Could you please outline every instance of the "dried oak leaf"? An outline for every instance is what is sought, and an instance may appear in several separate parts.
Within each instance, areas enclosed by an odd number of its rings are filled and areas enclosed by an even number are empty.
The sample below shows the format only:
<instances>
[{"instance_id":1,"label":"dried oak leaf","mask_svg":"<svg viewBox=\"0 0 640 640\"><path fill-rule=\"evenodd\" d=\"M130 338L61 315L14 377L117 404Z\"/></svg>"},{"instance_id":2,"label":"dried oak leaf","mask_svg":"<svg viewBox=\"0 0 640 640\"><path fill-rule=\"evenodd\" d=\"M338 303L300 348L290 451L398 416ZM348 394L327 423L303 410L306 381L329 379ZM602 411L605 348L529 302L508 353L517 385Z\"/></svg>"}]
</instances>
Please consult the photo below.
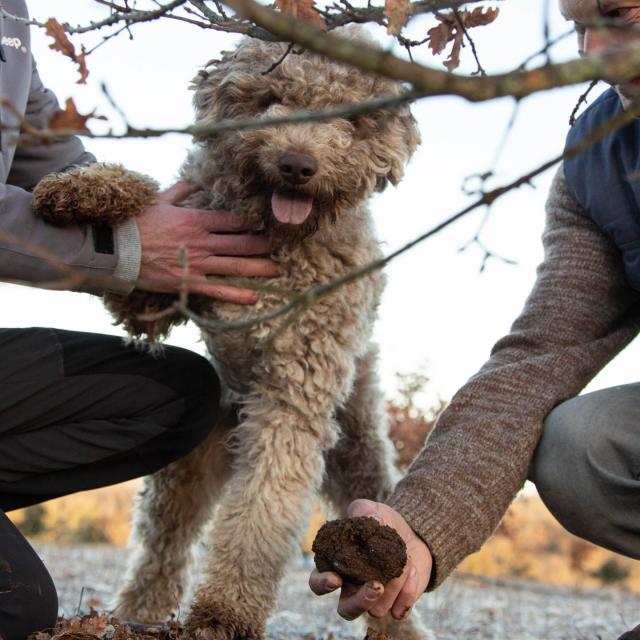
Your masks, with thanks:
<instances>
[{"instance_id":1,"label":"dried oak leaf","mask_svg":"<svg viewBox=\"0 0 640 640\"><path fill-rule=\"evenodd\" d=\"M437 13L436 18L440 23L428 31L428 45L434 54L440 54L450 42L454 42L448 58L443 64L450 72L460 65L460 52L463 45L464 30L480 26L485 26L493 22L499 14L499 8L476 7L471 11L466 10L455 12Z\"/></svg>"},{"instance_id":2,"label":"dried oak leaf","mask_svg":"<svg viewBox=\"0 0 640 640\"><path fill-rule=\"evenodd\" d=\"M453 40L453 45L450 53L448 59L443 62L443 64L447 69L450 72L457 68L460 63L460 52L462 47L463 39L463 32L458 32Z\"/></svg>"},{"instance_id":3,"label":"dried oak leaf","mask_svg":"<svg viewBox=\"0 0 640 640\"><path fill-rule=\"evenodd\" d=\"M315 6L315 0L275 0L274 7L278 9L282 12L319 29L326 29L326 23L324 19L317 10Z\"/></svg>"},{"instance_id":4,"label":"dried oak leaf","mask_svg":"<svg viewBox=\"0 0 640 640\"><path fill-rule=\"evenodd\" d=\"M465 10L461 16L465 27L470 28L481 26L485 26L493 22L497 17L499 13L499 8L483 7L476 7L471 11Z\"/></svg>"},{"instance_id":5,"label":"dried oak leaf","mask_svg":"<svg viewBox=\"0 0 640 640\"><path fill-rule=\"evenodd\" d=\"M95 119L106 120L107 117L95 115L95 110L89 114L85 115L79 113L72 98L67 98L64 110L58 110L51 118L49 122L49 128L53 130L59 130L63 129L89 133L91 133L86 124L89 119Z\"/></svg>"},{"instance_id":6,"label":"dried oak leaf","mask_svg":"<svg viewBox=\"0 0 640 640\"><path fill-rule=\"evenodd\" d=\"M428 45L434 55L441 53L449 42L453 39L455 30L452 24L448 22L441 22L440 24L428 30L428 39L429 37Z\"/></svg>"},{"instance_id":7,"label":"dried oak leaf","mask_svg":"<svg viewBox=\"0 0 640 640\"><path fill-rule=\"evenodd\" d=\"M406 24L408 20L411 8L411 4L410 0L385 0L384 9L384 14L387 19L387 32L391 35L399 35L402 29Z\"/></svg>"},{"instance_id":8,"label":"dried oak leaf","mask_svg":"<svg viewBox=\"0 0 640 640\"><path fill-rule=\"evenodd\" d=\"M53 43L49 45L50 48L60 52L77 64L80 78L77 82L79 84L86 84L86 79L89 73L86 63L86 49L81 45L81 52L77 54L74 46L69 39L62 25L54 18L50 18L45 23L45 29L47 34L54 39Z\"/></svg>"}]
</instances>

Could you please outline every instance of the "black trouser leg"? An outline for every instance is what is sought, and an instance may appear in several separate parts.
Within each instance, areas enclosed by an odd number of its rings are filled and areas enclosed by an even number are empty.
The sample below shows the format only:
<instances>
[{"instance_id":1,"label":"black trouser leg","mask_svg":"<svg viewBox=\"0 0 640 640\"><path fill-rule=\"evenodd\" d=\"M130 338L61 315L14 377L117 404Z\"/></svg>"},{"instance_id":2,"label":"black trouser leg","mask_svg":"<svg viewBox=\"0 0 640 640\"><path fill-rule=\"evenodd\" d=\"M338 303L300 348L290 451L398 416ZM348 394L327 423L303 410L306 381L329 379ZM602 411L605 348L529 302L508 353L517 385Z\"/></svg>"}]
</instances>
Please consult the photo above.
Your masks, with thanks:
<instances>
[{"instance_id":1,"label":"black trouser leg","mask_svg":"<svg viewBox=\"0 0 640 640\"><path fill-rule=\"evenodd\" d=\"M183 349L168 347L158 357L123 344L120 338L47 329L0 329L0 509L6 511L77 491L111 484L150 473L185 455L203 439L215 423L219 398L219 383L213 368L204 358ZM40 573L47 574L31 548L15 529L6 525L0 527L0 554L8 555L7 562L18 563L20 583L27 589L47 583ZM32 632L42 625L28 599L15 596L16 583L7 573L11 586L6 595L0 588L0 635L5 640L20 640L4 608L26 607L18 616L29 623ZM37 603L41 611L55 611L55 589L40 589L48 604Z\"/></svg>"},{"instance_id":2,"label":"black trouser leg","mask_svg":"<svg viewBox=\"0 0 640 640\"><path fill-rule=\"evenodd\" d=\"M58 602L55 586L45 567L33 549L4 513L0 512L0 636L5 640L22 640L35 630L43 630L53 627L57 619Z\"/></svg>"}]
</instances>

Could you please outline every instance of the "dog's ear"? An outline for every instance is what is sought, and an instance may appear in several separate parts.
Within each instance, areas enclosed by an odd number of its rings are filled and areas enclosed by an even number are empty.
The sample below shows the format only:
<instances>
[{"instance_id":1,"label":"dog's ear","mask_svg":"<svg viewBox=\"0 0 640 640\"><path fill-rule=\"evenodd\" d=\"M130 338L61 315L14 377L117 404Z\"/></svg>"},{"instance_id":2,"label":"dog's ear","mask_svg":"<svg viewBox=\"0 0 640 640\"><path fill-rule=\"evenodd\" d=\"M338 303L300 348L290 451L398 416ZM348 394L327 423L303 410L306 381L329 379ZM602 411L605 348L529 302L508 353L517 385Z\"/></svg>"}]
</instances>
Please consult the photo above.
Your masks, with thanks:
<instances>
[{"instance_id":1,"label":"dog's ear","mask_svg":"<svg viewBox=\"0 0 640 640\"><path fill-rule=\"evenodd\" d=\"M400 143L394 147L395 152L390 159L389 170L386 175L379 178L376 187L376 191L381 191L386 187L389 182L394 186L398 184L403 177L405 164L409 161L418 145L420 144L421 139L416 120L411 113L407 106L394 120L395 138Z\"/></svg>"}]
</instances>

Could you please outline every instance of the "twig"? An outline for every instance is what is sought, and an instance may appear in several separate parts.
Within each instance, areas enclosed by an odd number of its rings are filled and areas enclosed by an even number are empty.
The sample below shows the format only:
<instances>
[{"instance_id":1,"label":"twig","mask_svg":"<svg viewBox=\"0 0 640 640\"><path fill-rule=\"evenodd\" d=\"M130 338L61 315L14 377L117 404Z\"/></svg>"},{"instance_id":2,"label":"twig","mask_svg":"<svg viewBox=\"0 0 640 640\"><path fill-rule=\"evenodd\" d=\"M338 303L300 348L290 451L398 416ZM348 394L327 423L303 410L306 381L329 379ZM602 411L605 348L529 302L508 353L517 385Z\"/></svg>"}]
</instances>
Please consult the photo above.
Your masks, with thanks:
<instances>
[{"instance_id":1,"label":"twig","mask_svg":"<svg viewBox=\"0 0 640 640\"><path fill-rule=\"evenodd\" d=\"M623 80L637 76L640 65L640 47L636 44L621 47L616 50L529 71L520 71L481 77L458 76L401 59L382 49L318 30L289 16L281 14L252 0L225 0L227 4L244 17L284 40L293 41L314 52L332 59L356 66L362 70L409 83L424 96L447 95L458 95L472 101L482 101L505 96L521 98L546 89L574 84L610 75Z\"/></svg>"},{"instance_id":2,"label":"twig","mask_svg":"<svg viewBox=\"0 0 640 640\"><path fill-rule=\"evenodd\" d=\"M569 118L569 124L572 128L576 121L576 115L582 104L586 102L588 95L592 90L598 83L598 80L592 80L587 89L581 94Z\"/></svg>"},{"instance_id":3,"label":"twig","mask_svg":"<svg viewBox=\"0 0 640 640\"><path fill-rule=\"evenodd\" d=\"M458 8L454 8L453 12L465 38L466 38L469 43L477 66L477 70L471 75L478 75L485 76L487 75L479 60L474 40L470 36L464 21L460 15Z\"/></svg>"},{"instance_id":4,"label":"twig","mask_svg":"<svg viewBox=\"0 0 640 640\"><path fill-rule=\"evenodd\" d=\"M21 145L33 142L49 142L75 135L99 139L155 138L170 133L186 134L200 140L210 138L224 132L259 128L304 122L322 121L384 109L389 109L417 99L420 95L412 90L395 95L390 95L356 104L350 104L320 111L311 111L303 110L292 113L286 116L262 118L230 119L211 124L196 124L180 128L175 127L159 129L140 129L127 123L125 132L118 134L111 132L100 134L95 134L85 131L61 129L37 129L30 126L20 138Z\"/></svg>"},{"instance_id":5,"label":"twig","mask_svg":"<svg viewBox=\"0 0 640 640\"><path fill-rule=\"evenodd\" d=\"M191 320L201 328L212 331L230 331L243 330L259 324L268 322L298 310L301 306L307 307L348 284L388 265L391 261L420 244L481 206L489 206L505 194L526 184L530 184L533 179L564 159L570 158L580 153L609 133L633 120L640 115L640 101L635 103L596 129L588 136L572 147L527 173L507 184L483 193L479 198L445 220L386 256L355 269L328 283L313 286L295 295L285 304L264 315L251 317L236 321L220 321L202 317L175 302L172 308Z\"/></svg>"},{"instance_id":6,"label":"twig","mask_svg":"<svg viewBox=\"0 0 640 640\"><path fill-rule=\"evenodd\" d=\"M268 75L278 67L286 58L290 54L292 50L295 45L294 43L289 43L283 55L266 69L265 71L261 72L261 75Z\"/></svg>"}]
</instances>

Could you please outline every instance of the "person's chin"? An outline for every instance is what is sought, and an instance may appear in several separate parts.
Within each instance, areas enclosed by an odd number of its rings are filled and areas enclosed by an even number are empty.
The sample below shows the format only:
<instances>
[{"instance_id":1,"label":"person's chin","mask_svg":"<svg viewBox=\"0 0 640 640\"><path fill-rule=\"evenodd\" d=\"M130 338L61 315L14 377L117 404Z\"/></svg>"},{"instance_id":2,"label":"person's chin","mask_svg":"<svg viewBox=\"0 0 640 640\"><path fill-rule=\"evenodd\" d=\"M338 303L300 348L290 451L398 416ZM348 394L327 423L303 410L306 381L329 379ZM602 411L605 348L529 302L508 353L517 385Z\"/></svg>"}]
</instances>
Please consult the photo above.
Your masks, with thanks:
<instances>
[{"instance_id":1,"label":"person's chin","mask_svg":"<svg viewBox=\"0 0 640 640\"><path fill-rule=\"evenodd\" d=\"M615 85L615 89L620 98L624 108L628 108L631 104L640 100L640 77L626 82Z\"/></svg>"}]
</instances>

